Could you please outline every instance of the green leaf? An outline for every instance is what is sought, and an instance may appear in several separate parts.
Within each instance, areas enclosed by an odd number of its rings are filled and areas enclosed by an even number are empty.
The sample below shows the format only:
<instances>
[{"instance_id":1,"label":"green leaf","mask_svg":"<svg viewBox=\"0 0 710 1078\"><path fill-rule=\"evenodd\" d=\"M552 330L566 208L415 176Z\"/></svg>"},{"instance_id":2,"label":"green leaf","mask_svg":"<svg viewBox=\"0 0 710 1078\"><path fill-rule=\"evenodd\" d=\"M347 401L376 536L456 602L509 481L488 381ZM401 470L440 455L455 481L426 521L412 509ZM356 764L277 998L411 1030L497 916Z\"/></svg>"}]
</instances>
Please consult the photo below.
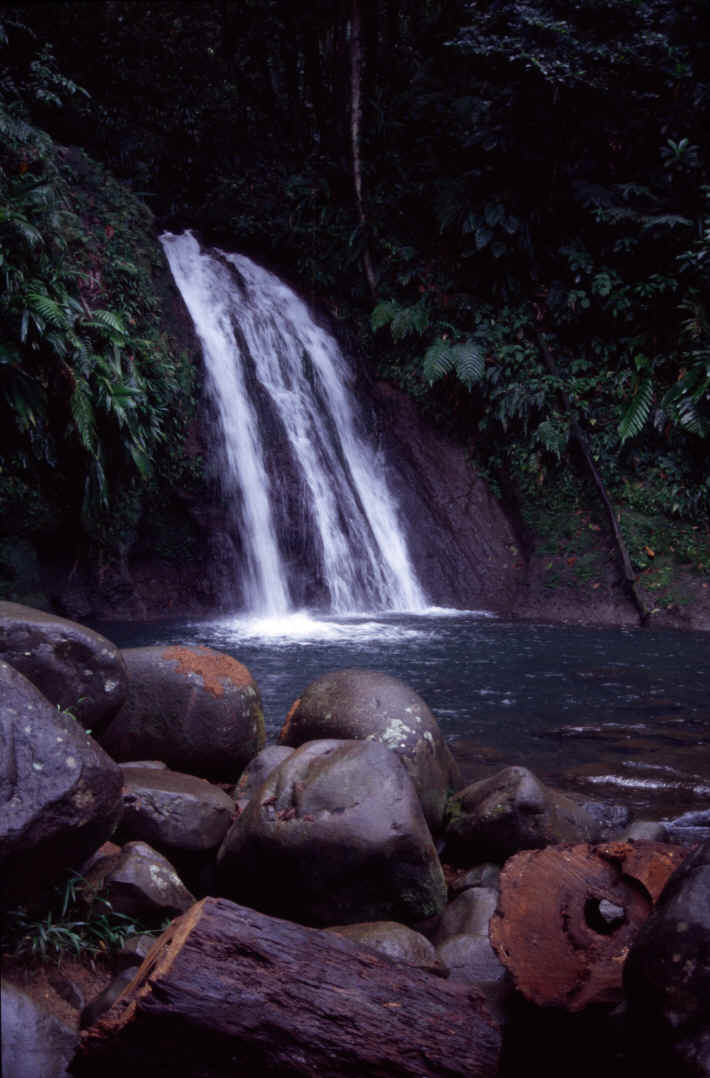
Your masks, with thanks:
<instances>
[{"instance_id":1,"label":"green leaf","mask_svg":"<svg viewBox=\"0 0 710 1078\"><path fill-rule=\"evenodd\" d=\"M654 390L652 378L647 375L640 383L632 400L618 427L618 431L622 444L639 433L647 422L654 398Z\"/></svg>"}]
</instances>

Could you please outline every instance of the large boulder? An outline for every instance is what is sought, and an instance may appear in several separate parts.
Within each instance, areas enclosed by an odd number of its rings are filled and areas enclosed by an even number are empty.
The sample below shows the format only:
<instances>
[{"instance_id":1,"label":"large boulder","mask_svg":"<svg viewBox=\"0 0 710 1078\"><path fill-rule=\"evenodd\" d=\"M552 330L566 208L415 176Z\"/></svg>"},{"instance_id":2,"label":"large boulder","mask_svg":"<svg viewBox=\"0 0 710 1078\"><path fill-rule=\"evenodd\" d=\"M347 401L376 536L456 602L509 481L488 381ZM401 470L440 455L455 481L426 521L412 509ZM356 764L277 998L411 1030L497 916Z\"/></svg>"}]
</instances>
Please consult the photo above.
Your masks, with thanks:
<instances>
[{"instance_id":1,"label":"large boulder","mask_svg":"<svg viewBox=\"0 0 710 1078\"><path fill-rule=\"evenodd\" d=\"M638 932L624 967L624 984L632 1014L640 1026L643 1037L650 1029L673 1046L680 1073L707 1078L710 1074L710 839L689 855L670 877L651 915Z\"/></svg>"},{"instance_id":2,"label":"large boulder","mask_svg":"<svg viewBox=\"0 0 710 1078\"><path fill-rule=\"evenodd\" d=\"M240 810L244 809L253 795L260 787L271 772L290 756L294 749L281 745L271 744L262 749L250 762L242 773L237 784L231 794Z\"/></svg>"},{"instance_id":3,"label":"large boulder","mask_svg":"<svg viewBox=\"0 0 710 1078\"><path fill-rule=\"evenodd\" d=\"M235 803L221 788L197 777L169 770L122 765L124 782L123 797L124 810L118 835L124 840L142 840L170 857L176 850L197 853L216 852L235 818Z\"/></svg>"},{"instance_id":4,"label":"large boulder","mask_svg":"<svg viewBox=\"0 0 710 1078\"><path fill-rule=\"evenodd\" d=\"M1 990L2 1072L3 1078L65 1078L79 1042L79 1033L54 1016L45 1006L12 983L3 980Z\"/></svg>"},{"instance_id":5,"label":"large boulder","mask_svg":"<svg viewBox=\"0 0 710 1078\"><path fill-rule=\"evenodd\" d=\"M501 864L516 852L563 842L577 843L597 841L600 836L599 825L592 815L570 797L545 786L527 768L516 766L506 768L489 778L471 784L451 798L448 805L449 819L445 834L446 857L455 863L472 864L487 860Z\"/></svg>"},{"instance_id":6,"label":"large boulder","mask_svg":"<svg viewBox=\"0 0 710 1078\"><path fill-rule=\"evenodd\" d=\"M458 785L456 765L431 711L421 697L400 680L384 673L361 669L346 669L327 674L312 682L292 707L280 733L280 744L296 747L310 740L327 738L369 740L382 743L399 756L413 781L430 828L435 832L440 829L448 791Z\"/></svg>"},{"instance_id":7,"label":"large boulder","mask_svg":"<svg viewBox=\"0 0 710 1078\"><path fill-rule=\"evenodd\" d=\"M32 683L10 665L0 660L0 689L3 698L0 708L0 859L6 900L29 897L33 891L85 860L112 834L122 810L120 769L77 721L53 706Z\"/></svg>"},{"instance_id":8,"label":"large boulder","mask_svg":"<svg viewBox=\"0 0 710 1078\"><path fill-rule=\"evenodd\" d=\"M378 742L329 739L305 743L270 774L226 836L218 857L219 892L255 909L306 924L322 926L391 919L410 924L440 913L447 895L443 873L414 787L398 756Z\"/></svg>"},{"instance_id":9,"label":"large boulder","mask_svg":"<svg viewBox=\"0 0 710 1078\"><path fill-rule=\"evenodd\" d=\"M127 688L126 668L120 650L103 636L75 622L38 610L11 602L0 601L0 656L37 686L46 698L61 709L69 709L74 717L96 736L117 712L125 700Z\"/></svg>"},{"instance_id":10,"label":"large boulder","mask_svg":"<svg viewBox=\"0 0 710 1078\"><path fill-rule=\"evenodd\" d=\"M166 762L169 767L209 778L234 781L249 761L264 745L265 736L260 694L247 668L230 656L206 647L154 646L123 650L129 678L128 696L124 705L101 735L101 743L114 758L120 761L154 758Z\"/></svg>"}]
</instances>

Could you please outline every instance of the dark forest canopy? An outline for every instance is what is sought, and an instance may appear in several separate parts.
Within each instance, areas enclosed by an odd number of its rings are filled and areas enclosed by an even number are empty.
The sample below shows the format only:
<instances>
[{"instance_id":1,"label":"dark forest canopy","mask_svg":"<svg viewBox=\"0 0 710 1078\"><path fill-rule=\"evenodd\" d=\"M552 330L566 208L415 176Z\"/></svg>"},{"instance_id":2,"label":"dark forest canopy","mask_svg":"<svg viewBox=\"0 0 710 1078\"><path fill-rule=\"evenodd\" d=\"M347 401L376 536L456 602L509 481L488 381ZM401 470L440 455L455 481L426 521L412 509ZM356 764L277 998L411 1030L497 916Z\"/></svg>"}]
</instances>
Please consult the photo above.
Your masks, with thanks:
<instances>
[{"instance_id":1,"label":"dark forest canopy","mask_svg":"<svg viewBox=\"0 0 710 1078\"><path fill-rule=\"evenodd\" d=\"M475 3L428 0L316 0L300 10L284 0L134 3L93 1L6 6L2 20L8 43L0 54L0 114L48 132L57 145L78 145L137 193L165 227L196 227L202 235L257 255L286 272L338 316L374 372L394 379L418 397L440 424L470 441L476 465L500 494L520 504L534 525L556 504L575 506L584 473L583 442L616 504L629 510L626 538L635 549L635 569L645 568L650 540L634 513L694 529L683 557L708 570L710 387L710 163L707 158L710 100L710 20L706 0L481 0ZM139 473L149 457L159 409L156 400L124 446ZM4 205L16 205L26 175L20 157L4 150L0 178ZM26 358L21 306L0 309L5 347ZM5 210L3 244L10 241Z\"/></svg>"}]
</instances>

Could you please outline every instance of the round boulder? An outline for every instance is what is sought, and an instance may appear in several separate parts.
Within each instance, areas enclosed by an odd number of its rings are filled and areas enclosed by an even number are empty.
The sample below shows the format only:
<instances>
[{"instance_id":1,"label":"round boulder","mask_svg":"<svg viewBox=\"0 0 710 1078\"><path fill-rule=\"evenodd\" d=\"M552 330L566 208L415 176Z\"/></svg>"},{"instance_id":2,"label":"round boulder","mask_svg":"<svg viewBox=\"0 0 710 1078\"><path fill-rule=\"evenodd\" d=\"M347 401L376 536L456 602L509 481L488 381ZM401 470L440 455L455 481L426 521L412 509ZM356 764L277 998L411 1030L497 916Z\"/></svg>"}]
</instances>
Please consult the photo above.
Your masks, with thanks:
<instances>
[{"instance_id":1,"label":"round boulder","mask_svg":"<svg viewBox=\"0 0 710 1078\"><path fill-rule=\"evenodd\" d=\"M378 742L329 739L305 743L270 774L226 836L218 856L218 878L221 894L266 913L318 927L385 919L413 923L440 913L446 899L446 886L440 864L414 787L398 756Z\"/></svg>"},{"instance_id":2,"label":"round boulder","mask_svg":"<svg viewBox=\"0 0 710 1078\"><path fill-rule=\"evenodd\" d=\"M597 841L600 835L598 822L569 796L545 786L534 774L524 767L515 766L504 769L491 777L472 784L452 797L448 805L449 822L445 834L447 859L459 864L475 864L486 859L501 864L518 851L565 842L577 843Z\"/></svg>"},{"instance_id":3,"label":"round boulder","mask_svg":"<svg viewBox=\"0 0 710 1078\"><path fill-rule=\"evenodd\" d=\"M366 945L393 960L405 963L441 975L445 973L445 967L437 955L435 947L425 936L404 925L390 921L382 921L348 925L330 926L326 931L340 935L356 943Z\"/></svg>"},{"instance_id":4,"label":"round boulder","mask_svg":"<svg viewBox=\"0 0 710 1078\"><path fill-rule=\"evenodd\" d=\"M126 669L120 650L103 636L75 622L36 609L0 600L0 657L9 663L35 685L51 703L62 709L69 709L73 717L97 736L125 701L127 687Z\"/></svg>"},{"instance_id":5,"label":"round boulder","mask_svg":"<svg viewBox=\"0 0 710 1078\"><path fill-rule=\"evenodd\" d=\"M11 666L0 660L0 690L3 700L0 710L0 859L6 900L31 898L34 892L92 854L112 833L121 813L122 776L120 769L77 721L51 704L36 687Z\"/></svg>"},{"instance_id":6,"label":"round boulder","mask_svg":"<svg viewBox=\"0 0 710 1078\"><path fill-rule=\"evenodd\" d=\"M416 788L429 826L435 832L440 829L448 790L457 785L457 768L452 756L442 737L437 721L422 698L400 680L384 673L361 669L347 669L324 675L311 683L292 707L280 733L280 744L296 747L310 740L325 738L368 740L382 743L400 757Z\"/></svg>"},{"instance_id":7,"label":"round boulder","mask_svg":"<svg viewBox=\"0 0 710 1078\"><path fill-rule=\"evenodd\" d=\"M688 856L670 877L651 915L638 932L624 967L624 985L632 1014L641 1031L641 1037L650 1028L659 1039L671 1043L678 1057L684 1061L688 1074L710 1077L710 908L710 839Z\"/></svg>"},{"instance_id":8,"label":"round boulder","mask_svg":"<svg viewBox=\"0 0 710 1078\"><path fill-rule=\"evenodd\" d=\"M265 736L260 694L247 668L230 656L206 647L154 646L123 650L129 680L127 701L99 738L107 752L119 761L154 758L165 762L169 767L210 778L234 781L249 761L264 745Z\"/></svg>"},{"instance_id":9,"label":"round boulder","mask_svg":"<svg viewBox=\"0 0 710 1078\"><path fill-rule=\"evenodd\" d=\"M263 783L271 772L290 756L294 750L285 746L272 744L265 747L251 760L241 775L232 795L240 810L244 809L253 795Z\"/></svg>"}]
</instances>

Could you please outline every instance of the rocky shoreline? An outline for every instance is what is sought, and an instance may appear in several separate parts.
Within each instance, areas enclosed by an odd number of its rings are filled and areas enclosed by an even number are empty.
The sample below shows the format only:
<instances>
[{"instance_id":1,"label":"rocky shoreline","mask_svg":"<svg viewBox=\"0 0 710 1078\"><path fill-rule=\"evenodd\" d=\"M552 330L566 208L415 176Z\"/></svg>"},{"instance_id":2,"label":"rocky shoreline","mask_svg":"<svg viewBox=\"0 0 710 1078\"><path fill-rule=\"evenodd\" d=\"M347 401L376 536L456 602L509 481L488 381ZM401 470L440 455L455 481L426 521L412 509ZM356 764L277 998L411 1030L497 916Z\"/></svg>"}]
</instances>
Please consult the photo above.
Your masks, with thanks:
<instances>
[{"instance_id":1,"label":"rocky shoreline","mask_svg":"<svg viewBox=\"0 0 710 1078\"><path fill-rule=\"evenodd\" d=\"M85 906L107 901L114 912L162 931L118 953L94 987L111 986L89 999L66 974L63 995L74 999L69 1020L48 1012L28 964L8 954L3 985L3 1073L9 1078L59 1078L68 1073L203 1075L215 1078L235 1071L278 1075L474 1075L519 1078L539 1052L547 1074L658 1073L710 1076L710 840L684 847L651 821L622 822L615 806L582 800L547 786L518 762L461 789L456 765L425 702L398 679L367 670L338 671L318 678L295 701L275 743L266 746L258 687L242 663L206 647L120 648L80 624L11 603L0 603L0 650L7 779L2 817L3 907L42 911L50 886L78 869Z\"/></svg>"}]
</instances>

